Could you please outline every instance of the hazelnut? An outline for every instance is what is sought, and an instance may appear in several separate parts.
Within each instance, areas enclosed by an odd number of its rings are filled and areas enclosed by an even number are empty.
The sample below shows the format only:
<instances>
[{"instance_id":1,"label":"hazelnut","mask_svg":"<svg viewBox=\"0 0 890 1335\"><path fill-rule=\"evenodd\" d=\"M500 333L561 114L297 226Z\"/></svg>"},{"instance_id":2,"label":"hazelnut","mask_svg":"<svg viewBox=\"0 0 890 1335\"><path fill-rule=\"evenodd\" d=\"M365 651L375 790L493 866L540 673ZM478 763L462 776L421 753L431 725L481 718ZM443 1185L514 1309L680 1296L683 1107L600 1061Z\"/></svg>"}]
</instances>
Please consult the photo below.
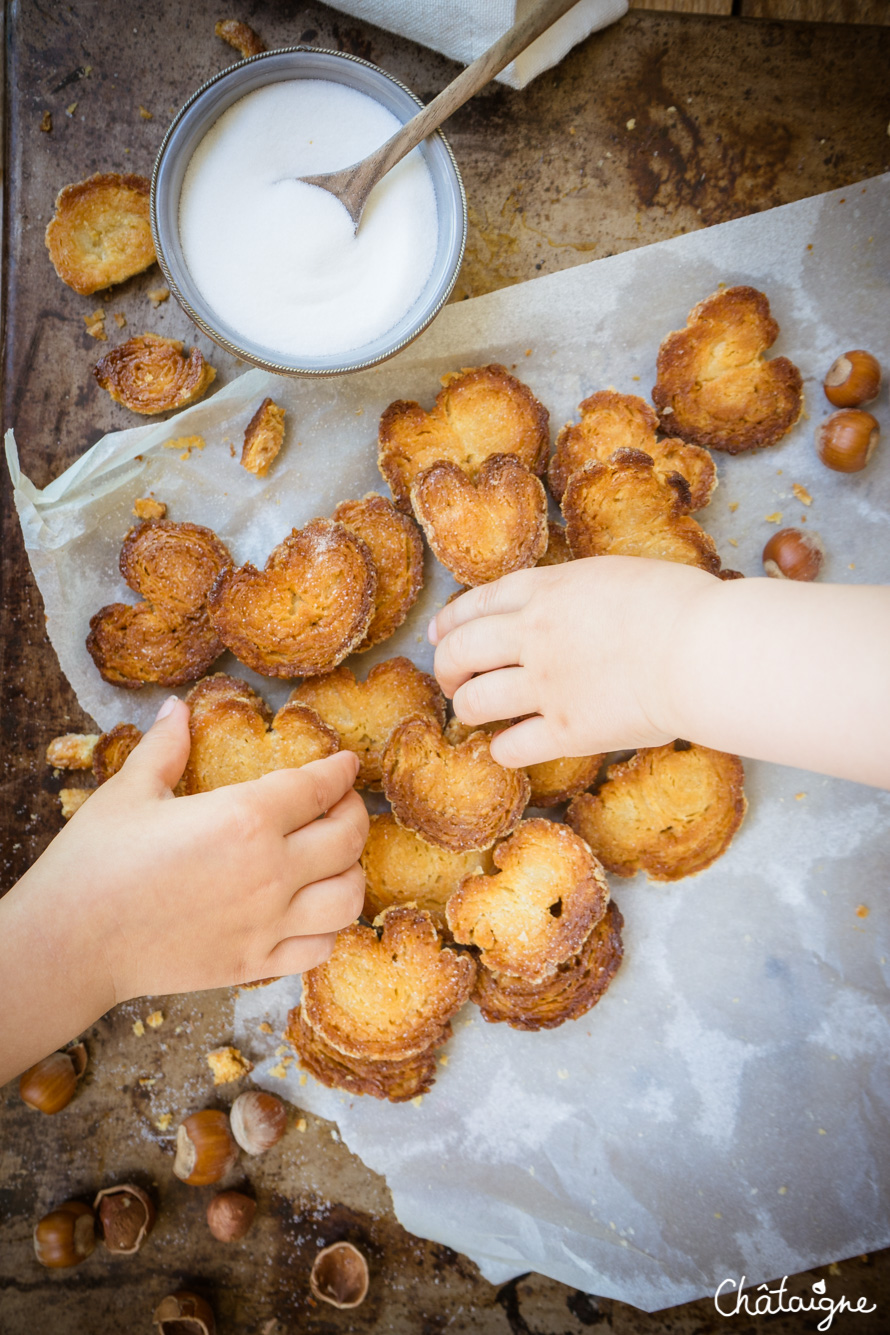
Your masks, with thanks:
<instances>
[{"instance_id":1,"label":"hazelnut","mask_svg":"<svg viewBox=\"0 0 890 1335\"><path fill-rule=\"evenodd\" d=\"M19 1080L19 1094L29 1108L54 1115L69 1104L74 1095L78 1079L85 1072L87 1061L84 1044L77 1044L68 1050L51 1053L22 1074Z\"/></svg>"},{"instance_id":2,"label":"hazelnut","mask_svg":"<svg viewBox=\"0 0 890 1335\"><path fill-rule=\"evenodd\" d=\"M238 1145L248 1154L259 1155L274 1146L283 1137L287 1124L287 1113L283 1102L275 1095L259 1090L249 1090L239 1095L235 1100L230 1111L231 1131Z\"/></svg>"},{"instance_id":3,"label":"hazelnut","mask_svg":"<svg viewBox=\"0 0 890 1335\"><path fill-rule=\"evenodd\" d=\"M204 1185L218 1182L237 1161L238 1149L231 1135L227 1115L222 1111L206 1109L190 1115L178 1129L176 1153L173 1168L175 1175L191 1185Z\"/></svg>"},{"instance_id":4,"label":"hazelnut","mask_svg":"<svg viewBox=\"0 0 890 1335\"><path fill-rule=\"evenodd\" d=\"M368 1265L362 1253L349 1242L342 1241L333 1244L319 1252L314 1262L310 1277L310 1288L313 1296L339 1309L355 1308L362 1303L367 1294L369 1282Z\"/></svg>"},{"instance_id":5,"label":"hazelnut","mask_svg":"<svg viewBox=\"0 0 890 1335\"><path fill-rule=\"evenodd\" d=\"M91 1254L95 1246L95 1220L92 1208L78 1201L69 1201L58 1207L40 1220L34 1229L33 1238L35 1254L39 1264L49 1268L65 1268L77 1265Z\"/></svg>"},{"instance_id":6,"label":"hazelnut","mask_svg":"<svg viewBox=\"0 0 890 1335\"><path fill-rule=\"evenodd\" d=\"M824 561L824 550L817 534L810 532L806 533L794 528L786 528L773 535L766 544L763 551L763 564L766 574L773 578L782 578L806 582L814 580L820 572Z\"/></svg>"},{"instance_id":7,"label":"hazelnut","mask_svg":"<svg viewBox=\"0 0 890 1335\"><path fill-rule=\"evenodd\" d=\"M132 1255L139 1251L155 1223L155 1209L151 1198L140 1188L132 1184L123 1184L100 1190L92 1206L98 1213L105 1246L111 1252L117 1255Z\"/></svg>"},{"instance_id":8,"label":"hazelnut","mask_svg":"<svg viewBox=\"0 0 890 1335\"><path fill-rule=\"evenodd\" d=\"M878 422L871 414L860 409L846 409L833 414L822 423L817 434L817 451L822 462L832 470L850 473L860 471L866 467L879 440L880 430Z\"/></svg>"},{"instance_id":9,"label":"hazelnut","mask_svg":"<svg viewBox=\"0 0 890 1335\"><path fill-rule=\"evenodd\" d=\"M855 350L847 352L836 359L826 376L823 385L826 397L835 408L854 408L871 402L878 396L881 386L881 369L876 357L864 350Z\"/></svg>"},{"instance_id":10,"label":"hazelnut","mask_svg":"<svg viewBox=\"0 0 890 1335\"><path fill-rule=\"evenodd\" d=\"M158 1328L160 1335L215 1335L215 1321L213 1312L209 1304L201 1297L187 1291L177 1291L163 1299L154 1312L153 1322Z\"/></svg>"},{"instance_id":11,"label":"hazelnut","mask_svg":"<svg viewBox=\"0 0 890 1335\"><path fill-rule=\"evenodd\" d=\"M238 1241L246 1235L252 1224L257 1208L255 1200L235 1190L221 1193L212 1199L207 1208L207 1220L209 1229L215 1238L222 1242Z\"/></svg>"}]
</instances>

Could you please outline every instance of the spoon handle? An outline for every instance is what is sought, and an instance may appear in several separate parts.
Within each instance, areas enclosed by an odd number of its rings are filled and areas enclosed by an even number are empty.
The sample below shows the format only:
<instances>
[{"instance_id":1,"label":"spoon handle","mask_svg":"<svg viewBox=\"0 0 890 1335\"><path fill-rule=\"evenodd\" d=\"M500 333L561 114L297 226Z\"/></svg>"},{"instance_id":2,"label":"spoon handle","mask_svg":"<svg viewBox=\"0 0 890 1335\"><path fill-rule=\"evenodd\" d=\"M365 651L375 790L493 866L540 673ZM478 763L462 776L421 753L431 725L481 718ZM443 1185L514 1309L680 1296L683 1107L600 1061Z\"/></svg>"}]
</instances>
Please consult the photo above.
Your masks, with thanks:
<instances>
[{"instance_id":1,"label":"spoon handle","mask_svg":"<svg viewBox=\"0 0 890 1335\"><path fill-rule=\"evenodd\" d=\"M367 190L403 157L421 142L574 5L578 0L543 0L540 4L510 29L487 50L461 72L449 85L366 160Z\"/></svg>"}]
</instances>

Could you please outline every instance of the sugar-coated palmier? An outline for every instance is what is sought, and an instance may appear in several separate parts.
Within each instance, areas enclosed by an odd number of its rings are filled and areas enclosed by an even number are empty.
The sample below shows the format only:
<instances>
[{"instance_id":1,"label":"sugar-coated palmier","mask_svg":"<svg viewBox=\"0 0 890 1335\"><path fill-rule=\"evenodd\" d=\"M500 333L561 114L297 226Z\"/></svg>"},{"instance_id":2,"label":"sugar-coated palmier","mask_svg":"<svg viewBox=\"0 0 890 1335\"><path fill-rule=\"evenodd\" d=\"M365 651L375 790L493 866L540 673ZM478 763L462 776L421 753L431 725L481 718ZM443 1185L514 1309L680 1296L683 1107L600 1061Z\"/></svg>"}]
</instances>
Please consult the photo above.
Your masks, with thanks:
<instances>
[{"instance_id":1,"label":"sugar-coated palmier","mask_svg":"<svg viewBox=\"0 0 890 1335\"><path fill-rule=\"evenodd\" d=\"M389 405L380 420L378 462L399 509L410 509L410 487L420 472L440 460L451 461L474 479L485 460L495 454L512 454L536 474L543 472L549 450L549 414L530 389L498 364L456 371L442 377L442 387L429 414L415 401L398 401Z\"/></svg>"},{"instance_id":2,"label":"sugar-coated palmier","mask_svg":"<svg viewBox=\"0 0 890 1335\"><path fill-rule=\"evenodd\" d=\"M300 1066L326 1087L342 1089L354 1095L368 1095L395 1103L406 1102L427 1092L434 1084L437 1065L436 1048L450 1036L450 1025L446 1025L436 1043L416 1055L400 1061L374 1061L347 1056L328 1044L322 1035L308 1025L301 1007L290 1011L284 1036L298 1054Z\"/></svg>"},{"instance_id":3,"label":"sugar-coated palmier","mask_svg":"<svg viewBox=\"0 0 890 1335\"><path fill-rule=\"evenodd\" d=\"M399 824L391 812L371 816L369 833L360 861L365 873L365 895L364 916L372 919L389 907L411 903L443 919L447 900L458 888L464 877L478 870L491 870L491 857L488 851L453 853L427 842L411 830Z\"/></svg>"},{"instance_id":4,"label":"sugar-coated palmier","mask_svg":"<svg viewBox=\"0 0 890 1335\"><path fill-rule=\"evenodd\" d=\"M377 574L374 610L366 635L356 652L362 652L387 639L402 625L409 611L416 601L423 584L423 542L417 526L410 517L399 512L389 499L372 492L357 500L348 500L337 506L332 517L361 538L368 546Z\"/></svg>"},{"instance_id":5,"label":"sugar-coated palmier","mask_svg":"<svg viewBox=\"0 0 890 1335\"><path fill-rule=\"evenodd\" d=\"M610 897L602 867L583 841L570 828L542 818L521 821L511 836L495 846L492 856L497 870L490 875L476 873L467 877L446 905L446 920L457 943L476 946L481 952L481 963L494 972L500 972L538 982L555 973L557 966L577 954L596 923L602 918Z\"/></svg>"},{"instance_id":6,"label":"sugar-coated palmier","mask_svg":"<svg viewBox=\"0 0 890 1335\"><path fill-rule=\"evenodd\" d=\"M145 600L135 605L117 603L106 606L92 617L86 646L105 681L135 690L148 683L173 686L198 679L222 651L222 644L208 615L208 598L216 579L233 565L227 549L211 530L194 524L149 519L130 530L122 546L119 564L124 581Z\"/></svg>"},{"instance_id":7,"label":"sugar-coated palmier","mask_svg":"<svg viewBox=\"0 0 890 1335\"><path fill-rule=\"evenodd\" d=\"M478 1005L485 1020L490 1023L506 1022L512 1028L529 1031L555 1028L588 1012L603 996L621 963L623 956L622 930L623 918L614 901L610 901L602 918L593 928L577 955L558 966L556 972L538 983L502 973L496 974L480 965L471 999Z\"/></svg>"},{"instance_id":8,"label":"sugar-coated palmier","mask_svg":"<svg viewBox=\"0 0 890 1335\"><path fill-rule=\"evenodd\" d=\"M102 734L97 741L92 758L92 768L98 785L104 783L121 769L126 759L142 738L142 731L131 723L119 723L108 732Z\"/></svg>"},{"instance_id":9,"label":"sugar-coated palmier","mask_svg":"<svg viewBox=\"0 0 890 1335\"><path fill-rule=\"evenodd\" d=\"M429 842L456 853L487 849L514 828L528 802L531 787L524 771L503 768L491 758L489 734L480 730L453 746L437 724L426 719L412 718L399 725L389 737L382 759L383 790L398 821Z\"/></svg>"},{"instance_id":10,"label":"sugar-coated palmier","mask_svg":"<svg viewBox=\"0 0 890 1335\"><path fill-rule=\"evenodd\" d=\"M433 916L414 907L393 907L380 914L373 927L355 923L338 933L332 955L325 963L303 974L302 1012L306 1021L335 1051L362 1061L406 1061L443 1040L449 1020L469 997L475 979L476 963L469 955L449 949Z\"/></svg>"},{"instance_id":11,"label":"sugar-coated palmier","mask_svg":"<svg viewBox=\"0 0 890 1335\"><path fill-rule=\"evenodd\" d=\"M225 573L216 583L209 600L210 618L222 642L245 665L265 676L289 678L315 675L332 670L362 642L373 614L377 575L367 545L343 525L321 517L290 534L272 551L262 571L249 563Z\"/></svg>"},{"instance_id":12,"label":"sugar-coated palmier","mask_svg":"<svg viewBox=\"0 0 890 1335\"><path fill-rule=\"evenodd\" d=\"M586 756L564 757L523 767L530 783L529 807L546 808L567 801L590 786L596 777L604 759L604 753ZM449 720L445 730L446 737L454 746L465 740L475 731L482 730L490 735L511 726L520 720L505 720L473 726L462 723L454 716Z\"/></svg>"},{"instance_id":13,"label":"sugar-coated palmier","mask_svg":"<svg viewBox=\"0 0 890 1335\"><path fill-rule=\"evenodd\" d=\"M765 361L763 354L774 344L780 330L764 294L749 286L735 286L715 293L693 307L684 330L670 332L660 346L657 362L657 382L651 394L663 429L690 443L733 454L777 443L797 421L803 409L802 378L798 368L784 356Z\"/></svg>"},{"instance_id":14,"label":"sugar-coated palmier","mask_svg":"<svg viewBox=\"0 0 890 1335\"><path fill-rule=\"evenodd\" d=\"M546 550L548 540L546 492L540 480L515 456L502 454L489 457L480 467L474 480L452 461L440 460L418 474L411 488L411 503L434 554L459 582L472 586L495 580L512 571L533 566Z\"/></svg>"},{"instance_id":15,"label":"sugar-coated palmier","mask_svg":"<svg viewBox=\"0 0 890 1335\"><path fill-rule=\"evenodd\" d=\"M615 451L622 448L638 449L652 458L656 474L662 478L676 472L688 482L690 490L690 510L698 510L707 504L717 482L716 469L712 458L706 450L675 438L658 441L656 437L657 419L653 409L640 397L605 389L590 396L579 405L581 420L563 427L557 439L556 449L550 461L548 475L550 489L556 500L561 501L570 476L588 463L597 462L606 463Z\"/></svg>"},{"instance_id":16,"label":"sugar-coated palmier","mask_svg":"<svg viewBox=\"0 0 890 1335\"><path fill-rule=\"evenodd\" d=\"M744 770L738 757L697 745L675 743L639 751L629 760L610 766L597 794L582 794L572 801L565 820L593 850L609 872L630 877L643 869L652 881L674 881L705 869L726 851L745 814Z\"/></svg>"},{"instance_id":17,"label":"sugar-coated palmier","mask_svg":"<svg viewBox=\"0 0 890 1335\"><path fill-rule=\"evenodd\" d=\"M292 692L290 700L311 706L337 734L342 748L354 751L361 761L357 786L379 789L382 781L382 752L393 730L408 717L423 717L441 727L445 717L445 699L435 679L419 670L405 657L396 657L377 664L369 673L365 681L359 681L348 667L342 667L304 682Z\"/></svg>"},{"instance_id":18,"label":"sugar-coated palmier","mask_svg":"<svg viewBox=\"0 0 890 1335\"><path fill-rule=\"evenodd\" d=\"M720 564L713 540L689 515L689 485L676 473L662 479L657 475L651 457L637 450L617 450L606 464L592 463L571 475L562 502L569 543L574 556L623 555L667 560L696 566L716 574Z\"/></svg>"},{"instance_id":19,"label":"sugar-coated palmier","mask_svg":"<svg viewBox=\"0 0 890 1335\"><path fill-rule=\"evenodd\" d=\"M149 218L150 181L142 175L103 173L64 187L57 196L53 216L45 231L45 241L51 261L59 277L79 294L88 295L118 283L148 268L156 259Z\"/></svg>"},{"instance_id":20,"label":"sugar-coated palmier","mask_svg":"<svg viewBox=\"0 0 890 1335\"><path fill-rule=\"evenodd\" d=\"M153 415L184 407L200 398L215 378L215 369L206 362L200 350L193 346L186 356L183 342L147 333L132 338L105 354L94 367L93 374L99 385L108 392L111 398L139 415Z\"/></svg>"}]
</instances>

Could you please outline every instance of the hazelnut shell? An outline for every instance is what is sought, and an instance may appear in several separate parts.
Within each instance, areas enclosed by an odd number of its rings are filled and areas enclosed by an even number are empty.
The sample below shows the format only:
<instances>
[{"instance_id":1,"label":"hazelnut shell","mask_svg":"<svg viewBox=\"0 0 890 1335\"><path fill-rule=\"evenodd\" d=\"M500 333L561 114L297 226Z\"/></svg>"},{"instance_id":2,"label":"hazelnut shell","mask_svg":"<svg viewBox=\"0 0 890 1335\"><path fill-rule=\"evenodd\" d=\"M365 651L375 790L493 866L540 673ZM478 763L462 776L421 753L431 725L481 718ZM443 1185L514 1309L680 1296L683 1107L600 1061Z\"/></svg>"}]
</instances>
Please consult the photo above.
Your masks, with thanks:
<instances>
[{"instance_id":1,"label":"hazelnut shell","mask_svg":"<svg viewBox=\"0 0 890 1335\"><path fill-rule=\"evenodd\" d=\"M862 471L867 466L878 443L880 432L879 422L869 413L857 407L836 412L822 422L817 432L816 440L817 452L822 463L832 470L847 473Z\"/></svg>"},{"instance_id":2,"label":"hazelnut shell","mask_svg":"<svg viewBox=\"0 0 890 1335\"><path fill-rule=\"evenodd\" d=\"M95 1246L95 1218L91 1208L80 1201L71 1201L63 1204L42 1218L34 1228L33 1238L35 1254L39 1263L48 1268L67 1268L77 1265L91 1254Z\"/></svg>"},{"instance_id":3,"label":"hazelnut shell","mask_svg":"<svg viewBox=\"0 0 890 1335\"><path fill-rule=\"evenodd\" d=\"M880 394L881 382L881 370L879 362L873 355L862 349L847 351L835 360L825 378L823 385L825 395L835 408L853 408L872 402Z\"/></svg>"},{"instance_id":4,"label":"hazelnut shell","mask_svg":"<svg viewBox=\"0 0 890 1335\"><path fill-rule=\"evenodd\" d=\"M77 1071L72 1057L67 1052L53 1052L23 1073L19 1080L19 1094L29 1108L48 1114L56 1114L69 1104L75 1093L77 1082Z\"/></svg>"},{"instance_id":5,"label":"hazelnut shell","mask_svg":"<svg viewBox=\"0 0 890 1335\"><path fill-rule=\"evenodd\" d=\"M237 1144L247 1153L255 1156L263 1153L274 1146L284 1135L287 1125L287 1113L283 1102L273 1094L258 1090L248 1090L239 1095L235 1100L230 1111L231 1130Z\"/></svg>"},{"instance_id":6,"label":"hazelnut shell","mask_svg":"<svg viewBox=\"0 0 890 1335\"><path fill-rule=\"evenodd\" d=\"M339 1309L348 1309L358 1307L367 1295L369 1283L368 1261L352 1243L341 1241L324 1248L315 1258L310 1277L310 1289L314 1297Z\"/></svg>"},{"instance_id":7,"label":"hazelnut shell","mask_svg":"<svg viewBox=\"0 0 890 1335\"><path fill-rule=\"evenodd\" d=\"M153 1322L158 1328L160 1335L215 1335L216 1328L214 1315L211 1307L203 1298L187 1291L179 1290L164 1298L154 1312Z\"/></svg>"},{"instance_id":8,"label":"hazelnut shell","mask_svg":"<svg viewBox=\"0 0 890 1335\"><path fill-rule=\"evenodd\" d=\"M225 1243L240 1240L247 1234L253 1222L257 1207L253 1199L237 1191L222 1192L212 1199L207 1208L207 1220L210 1231L217 1240Z\"/></svg>"},{"instance_id":9,"label":"hazelnut shell","mask_svg":"<svg viewBox=\"0 0 890 1335\"><path fill-rule=\"evenodd\" d=\"M204 1109L189 1116L178 1129L176 1153L173 1168L174 1174L188 1184L197 1186L211 1184L220 1181L237 1161L238 1149L230 1133L228 1116L220 1110Z\"/></svg>"},{"instance_id":10,"label":"hazelnut shell","mask_svg":"<svg viewBox=\"0 0 890 1335\"><path fill-rule=\"evenodd\" d=\"M139 1251L154 1225L156 1216L153 1202L146 1192L134 1184L127 1183L103 1189L96 1197L92 1207L98 1212L104 1243L107 1249L115 1255L132 1255Z\"/></svg>"},{"instance_id":11,"label":"hazelnut shell","mask_svg":"<svg viewBox=\"0 0 890 1335\"><path fill-rule=\"evenodd\" d=\"M821 541L815 532L804 533L796 528L786 528L773 535L765 545L762 556L764 569L769 577L789 579L800 582L809 582L815 579L820 572L824 561L824 551Z\"/></svg>"}]
</instances>

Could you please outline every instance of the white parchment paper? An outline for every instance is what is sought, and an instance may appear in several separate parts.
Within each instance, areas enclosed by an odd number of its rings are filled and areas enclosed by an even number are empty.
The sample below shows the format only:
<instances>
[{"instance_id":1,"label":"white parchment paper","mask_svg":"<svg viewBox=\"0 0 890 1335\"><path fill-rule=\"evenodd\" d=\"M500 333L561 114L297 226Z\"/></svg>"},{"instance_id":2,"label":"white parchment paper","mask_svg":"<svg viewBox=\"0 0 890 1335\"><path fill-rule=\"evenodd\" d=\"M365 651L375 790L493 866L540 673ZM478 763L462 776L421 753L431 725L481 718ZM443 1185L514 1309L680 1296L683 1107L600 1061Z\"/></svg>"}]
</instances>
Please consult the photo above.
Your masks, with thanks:
<instances>
[{"instance_id":1,"label":"white parchment paper","mask_svg":"<svg viewBox=\"0 0 890 1335\"><path fill-rule=\"evenodd\" d=\"M324 1089L289 1065L285 1079L271 1075L278 1040L258 1031L263 1018L280 1030L301 989L296 978L238 996L235 1040L257 1060L257 1082L336 1122L347 1145L388 1180L398 1218L412 1231L464 1251L496 1282L527 1269L651 1310L708 1294L726 1277L755 1283L890 1244L890 1010L888 1006L890 793L753 761L746 766L750 812L729 853L709 871L673 886L611 880L626 922L624 964L606 997L591 1014L552 1033L525 1034L484 1023L472 1006L461 1013L436 1086L418 1105L391 1106ZM376 370L328 382L286 381L252 370L174 421L107 436L41 494L22 476L11 436L6 446L26 543L46 605L50 637L81 703L104 728L122 719L149 724L163 691L122 692L101 682L82 645L92 611L127 594L116 569L134 497L152 492L169 504L169 517L211 525L238 559L260 561L291 527L382 484L374 464L377 415L397 396L430 404L443 371L491 360L513 364L562 425L582 397L603 386L649 394L659 339L720 283L750 283L766 291L783 331L773 352L789 354L805 374L807 415L784 442L762 454L718 459L720 486L703 519L727 564L755 577L773 516L820 531L829 553L824 578L838 583L890 580L890 444L885 440L867 472L847 478L822 468L811 445L815 425L827 411L820 378L839 351L865 346L889 367L890 175L840 191L572 269L448 308L414 346ZM248 477L230 452L261 397L269 392L288 409L288 442L268 480ZM429 668L425 622L454 586L447 574L433 569L409 624L356 667L402 652ZM162 442L197 432L208 446L184 460ZM288 689L250 677L275 704ZM887 389L872 410L889 427ZM807 508L794 496L793 483L813 496ZM251 677L226 658L218 666Z\"/></svg>"}]
</instances>

